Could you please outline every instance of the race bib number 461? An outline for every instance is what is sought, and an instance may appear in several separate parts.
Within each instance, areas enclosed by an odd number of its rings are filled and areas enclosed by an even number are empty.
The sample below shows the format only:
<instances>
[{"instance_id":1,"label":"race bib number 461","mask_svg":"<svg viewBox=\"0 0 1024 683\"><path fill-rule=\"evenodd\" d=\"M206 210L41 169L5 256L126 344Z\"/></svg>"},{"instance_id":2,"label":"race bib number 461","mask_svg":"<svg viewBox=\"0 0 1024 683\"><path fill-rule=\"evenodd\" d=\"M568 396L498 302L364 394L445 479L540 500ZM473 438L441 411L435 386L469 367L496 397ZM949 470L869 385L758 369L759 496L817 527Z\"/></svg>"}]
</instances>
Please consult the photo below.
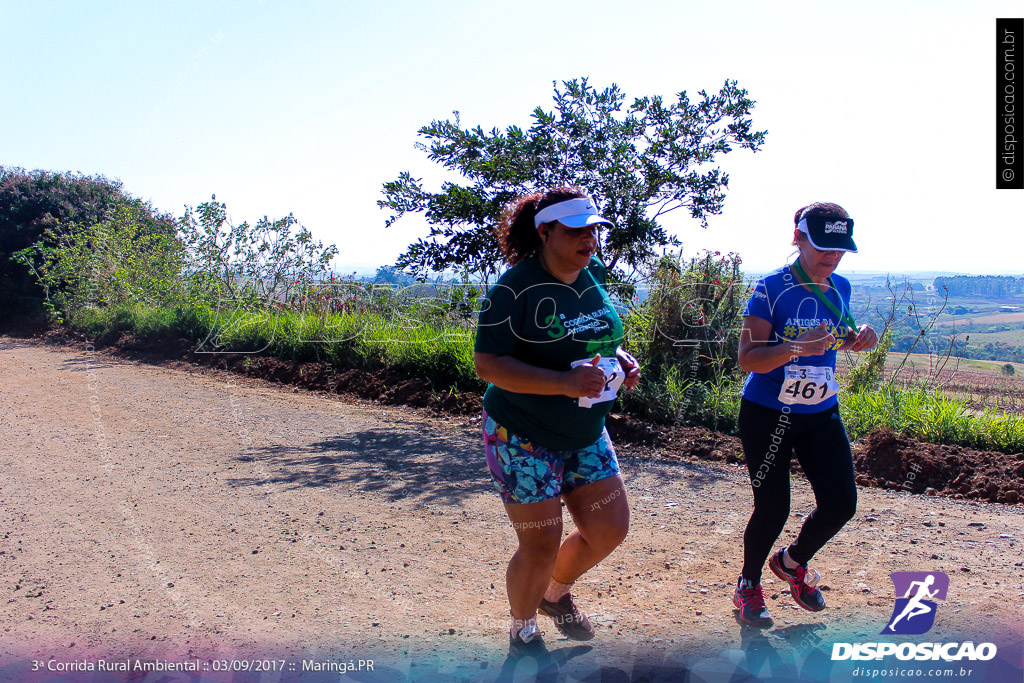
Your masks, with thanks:
<instances>
[{"instance_id":1,"label":"race bib number 461","mask_svg":"<svg viewBox=\"0 0 1024 683\"><path fill-rule=\"evenodd\" d=\"M807 405L812 405L820 403L836 395L840 389L832 368L827 367L792 365L787 365L784 369L784 380L778 398L781 403L792 405L796 404Z\"/></svg>"}]
</instances>

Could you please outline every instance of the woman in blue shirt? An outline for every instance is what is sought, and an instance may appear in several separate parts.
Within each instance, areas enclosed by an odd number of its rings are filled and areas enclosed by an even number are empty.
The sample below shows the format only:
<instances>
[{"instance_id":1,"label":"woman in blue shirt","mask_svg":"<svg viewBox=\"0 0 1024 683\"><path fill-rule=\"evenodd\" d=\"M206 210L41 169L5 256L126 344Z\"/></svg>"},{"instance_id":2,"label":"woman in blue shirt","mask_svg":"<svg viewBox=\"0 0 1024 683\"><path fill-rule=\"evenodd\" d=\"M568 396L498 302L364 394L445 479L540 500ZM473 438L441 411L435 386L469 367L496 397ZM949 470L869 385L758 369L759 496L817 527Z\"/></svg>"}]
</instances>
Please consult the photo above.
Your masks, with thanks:
<instances>
[{"instance_id":1,"label":"woman in blue shirt","mask_svg":"<svg viewBox=\"0 0 1024 683\"><path fill-rule=\"evenodd\" d=\"M744 562L733 600L743 622L764 627L774 624L765 603L759 578L766 559L774 574L789 584L793 598L804 610L821 611L826 605L817 584L820 576L806 564L855 514L857 495L849 440L839 414L835 365L838 348L855 352L869 350L877 344L877 334L868 324L857 327L849 310L851 283L834 272L845 252L857 252L852 236L853 221L843 208L834 203L815 203L796 211L793 243L800 251L796 261L764 277L757 284L745 312L739 351L740 368L750 373L744 386L739 417L739 429L753 490L754 509L744 535ZM795 541L773 553L772 548L783 529L790 512L790 460L795 455L813 489L817 507L805 520Z\"/></svg>"}]
</instances>

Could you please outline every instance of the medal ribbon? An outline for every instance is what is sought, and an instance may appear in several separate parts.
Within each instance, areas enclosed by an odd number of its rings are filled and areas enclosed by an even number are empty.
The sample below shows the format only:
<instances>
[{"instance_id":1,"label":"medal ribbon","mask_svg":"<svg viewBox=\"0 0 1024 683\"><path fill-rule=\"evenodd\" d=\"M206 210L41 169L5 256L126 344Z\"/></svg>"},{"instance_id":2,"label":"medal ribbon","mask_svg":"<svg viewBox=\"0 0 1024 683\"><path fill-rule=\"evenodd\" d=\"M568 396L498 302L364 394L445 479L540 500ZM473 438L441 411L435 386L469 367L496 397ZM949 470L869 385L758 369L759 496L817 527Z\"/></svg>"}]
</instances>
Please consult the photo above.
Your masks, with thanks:
<instances>
[{"instance_id":1,"label":"medal ribbon","mask_svg":"<svg viewBox=\"0 0 1024 683\"><path fill-rule=\"evenodd\" d=\"M856 330L856 324L851 314L847 311L841 312L832 302L829 298L805 272L797 260L791 265L794 271L798 280L807 285L819 300L834 314L839 318L840 322L846 325L852 330ZM828 279L830 286L838 292L830 276Z\"/></svg>"}]
</instances>

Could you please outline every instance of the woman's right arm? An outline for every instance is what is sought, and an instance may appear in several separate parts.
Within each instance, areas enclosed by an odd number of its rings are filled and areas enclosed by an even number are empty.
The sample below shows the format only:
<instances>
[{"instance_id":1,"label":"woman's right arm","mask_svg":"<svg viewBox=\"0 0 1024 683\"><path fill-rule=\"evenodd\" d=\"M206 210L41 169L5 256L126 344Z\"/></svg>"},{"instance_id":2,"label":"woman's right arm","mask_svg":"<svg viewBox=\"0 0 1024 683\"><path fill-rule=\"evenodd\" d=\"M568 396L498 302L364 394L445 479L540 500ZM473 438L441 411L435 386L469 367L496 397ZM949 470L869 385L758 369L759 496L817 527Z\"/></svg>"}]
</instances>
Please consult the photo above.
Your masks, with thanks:
<instances>
[{"instance_id":1,"label":"woman's right arm","mask_svg":"<svg viewBox=\"0 0 1024 683\"><path fill-rule=\"evenodd\" d=\"M605 379L603 371L595 366L600 357L596 356L589 364L582 365L565 372L560 372L531 365L509 355L475 352L474 362L477 373L482 379L500 388L511 392L544 395L565 395L575 398L583 396L598 397L604 389Z\"/></svg>"},{"instance_id":2,"label":"woman's right arm","mask_svg":"<svg viewBox=\"0 0 1024 683\"><path fill-rule=\"evenodd\" d=\"M744 316L739 346L738 359L741 370L745 372L766 373L784 365L797 357L823 354L835 343L835 339L828 331L828 326L824 322L816 328L808 330L795 339L785 340L779 344L774 344L774 336L772 323L757 316Z\"/></svg>"}]
</instances>

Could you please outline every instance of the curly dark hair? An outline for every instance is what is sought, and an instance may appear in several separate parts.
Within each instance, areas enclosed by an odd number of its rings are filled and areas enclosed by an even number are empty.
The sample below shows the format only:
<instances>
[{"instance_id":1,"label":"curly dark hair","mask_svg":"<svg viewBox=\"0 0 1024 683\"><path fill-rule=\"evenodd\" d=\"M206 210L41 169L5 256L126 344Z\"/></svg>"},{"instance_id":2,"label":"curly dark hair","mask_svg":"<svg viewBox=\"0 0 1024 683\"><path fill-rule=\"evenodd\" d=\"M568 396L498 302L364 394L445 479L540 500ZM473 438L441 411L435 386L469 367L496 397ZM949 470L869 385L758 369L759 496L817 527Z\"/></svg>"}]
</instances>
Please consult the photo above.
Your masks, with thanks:
<instances>
[{"instance_id":1,"label":"curly dark hair","mask_svg":"<svg viewBox=\"0 0 1024 683\"><path fill-rule=\"evenodd\" d=\"M509 265L514 265L535 254L542 244L533 220L537 213L548 206L571 199L586 197L587 193L579 187L567 186L523 196L513 201L505 208L497 228L497 234L501 248Z\"/></svg>"}]
</instances>

